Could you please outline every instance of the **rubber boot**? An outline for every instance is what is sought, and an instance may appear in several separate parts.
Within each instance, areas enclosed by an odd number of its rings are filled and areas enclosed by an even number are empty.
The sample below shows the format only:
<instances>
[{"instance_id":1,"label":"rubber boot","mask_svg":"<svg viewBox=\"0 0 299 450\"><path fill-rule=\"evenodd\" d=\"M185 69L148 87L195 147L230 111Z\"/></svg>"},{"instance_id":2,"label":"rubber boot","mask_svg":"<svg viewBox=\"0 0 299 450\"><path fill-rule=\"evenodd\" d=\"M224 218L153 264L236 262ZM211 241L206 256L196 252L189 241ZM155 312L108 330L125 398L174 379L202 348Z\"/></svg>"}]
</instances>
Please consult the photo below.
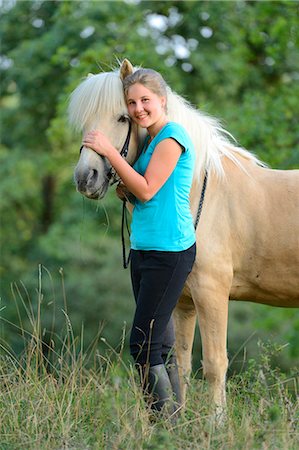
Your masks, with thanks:
<instances>
[{"instance_id":1,"label":"rubber boot","mask_svg":"<svg viewBox=\"0 0 299 450\"><path fill-rule=\"evenodd\" d=\"M168 374L174 396L175 403L177 407L177 409L181 408L182 404L182 398L181 393L179 376L177 364L175 355L172 354L169 358L166 359L165 364L166 369Z\"/></svg>"},{"instance_id":2,"label":"rubber boot","mask_svg":"<svg viewBox=\"0 0 299 450\"><path fill-rule=\"evenodd\" d=\"M159 364L145 369L144 378L144 389L145 393L151 397L151 401L150 405L152 410L157 412L161 412L166 415L166 417L171 419L172 423L176 420L172 417L177 409L176 404L173 399L173 391L171 383L166 369L164 364Z\"/></svg>"},{"instance_id":3,"label":"rubber boot","mask_svg":"<svg viewBox=\"0 0 299 450\"><path fill-rule=\"evenodd\" d=\"M163 361L165 365L171 383L175 401L178 409L182 406L182 398L179 379L178 370L175 352L174 348L175 338L174 322L172 316L167 325L167 327L163 337L162 356Z\"/></svg>"}]
</instances>

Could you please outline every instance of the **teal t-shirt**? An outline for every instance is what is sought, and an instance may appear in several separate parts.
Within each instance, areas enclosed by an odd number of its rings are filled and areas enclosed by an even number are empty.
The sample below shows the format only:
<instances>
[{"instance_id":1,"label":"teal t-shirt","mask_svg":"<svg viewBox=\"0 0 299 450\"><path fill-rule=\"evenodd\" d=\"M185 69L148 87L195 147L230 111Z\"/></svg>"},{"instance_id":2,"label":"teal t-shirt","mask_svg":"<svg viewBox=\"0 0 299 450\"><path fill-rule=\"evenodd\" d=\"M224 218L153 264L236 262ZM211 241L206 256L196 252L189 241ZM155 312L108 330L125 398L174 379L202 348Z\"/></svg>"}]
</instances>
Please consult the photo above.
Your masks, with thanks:
<instances>
[{"instance_id":1,"label":"teal t-shirt","mask_svg":"<svg viewBox=\"0 0 299 450\"><path fill-rule=\"evenodd\" d=\"M144 175L153 153L158 143L167 138L172 138L178 142L182 148L182 153L173 172L157 193L148 202L142 202L137 199L135 200L131 226L131 249L139 250L181 251L185 250L195 243L195 232L190 208L189 197L193 174L195 158L194 146L185 129L179 124L173 122L169 122L164 126L154 138L146 149L142 151L139 157L133 166L136 171L142 175ZM145 148L148 141L148 137L145 142Z\"/></svg>"}]
</instances>

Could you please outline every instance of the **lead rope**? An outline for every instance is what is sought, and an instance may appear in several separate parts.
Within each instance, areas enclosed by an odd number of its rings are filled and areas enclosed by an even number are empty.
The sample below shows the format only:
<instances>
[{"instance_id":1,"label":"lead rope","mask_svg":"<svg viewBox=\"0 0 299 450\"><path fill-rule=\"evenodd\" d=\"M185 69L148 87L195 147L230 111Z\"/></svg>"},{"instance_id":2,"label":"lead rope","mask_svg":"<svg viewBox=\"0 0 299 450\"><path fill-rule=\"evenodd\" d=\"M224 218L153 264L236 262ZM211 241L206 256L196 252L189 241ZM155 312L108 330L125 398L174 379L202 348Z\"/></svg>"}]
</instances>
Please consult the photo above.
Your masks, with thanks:
<instances>
[{"instance_id":1,"label":"lead rope","mask_svg":"<svg viewBox=\"0 0 299 450\"><path fill-rule=\"evenodd\" d=\"M198 208L197 214L194 226L195 230L196 230L201 214L204 200L206 188L207 183L207 179L208 175L207 174L207 170L205 173L201 195Z\"/></svg>"},{"instance_id":2,"label":"lead rope","mask_svg":"<svg viewBox=\"0 0 299 450\"><path fill-rule=\"evenodd\" d=\"M127 258L126 254L125 237L124 233L126 228L128 235L129 236L130 236L130 232L128 223L127 212L126 203L126 199L123 200L122 211L122 215L121 232L122 246L123 266L124 269L127 269L129 265L131 257L131 250Z\"/></svg>"}]
</instances>

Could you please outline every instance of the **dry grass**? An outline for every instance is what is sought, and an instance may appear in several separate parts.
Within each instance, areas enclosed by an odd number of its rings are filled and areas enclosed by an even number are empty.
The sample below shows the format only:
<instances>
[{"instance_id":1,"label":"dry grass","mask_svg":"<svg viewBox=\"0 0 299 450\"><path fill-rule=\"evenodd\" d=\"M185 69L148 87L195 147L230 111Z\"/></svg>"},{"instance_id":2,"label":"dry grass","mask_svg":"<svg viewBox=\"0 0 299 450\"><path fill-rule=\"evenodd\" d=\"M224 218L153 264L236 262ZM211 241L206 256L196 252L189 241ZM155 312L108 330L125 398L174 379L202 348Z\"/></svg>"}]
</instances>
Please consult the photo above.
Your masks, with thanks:
<instances>
[{"instance_id":1,"label":"dry grass","mask_svg":"<svg viewBox=\"0 0 299 450\"><path fill-rule=\"evenodd\" d=\"M186 407L175 426L163 419L151 424L132 366L123 361L123 343L117 352L112 349L105 355L98 353L97 338L87 350L83 351L83 337L75 338L66 313L66 333L63 339L52 340L50 347L43 342L40 315L42 301L39 296L36 314L32 308L27 308L32 328L30 332L18 328L25 342L25 351L20 355L15 355L6 343L0 343L0 449L5 450L118 449L185 449L219 449L240 450L265 449L294 450L299 448L298 419L299 415L298 392L298 380L295 376L296 370L288 378L277 370L272 370L269 364L272 348L262 348L260 362L250 361L247 371L228 379L228 417L223 427L216 427L209 409L210 404L205 382L195 378L191 380Z\"/></svg>"},{"instance_id":2,"label":"dry grass","mask_svg":"<svg viewBox=\"0 0 299 450\"><path fill-rule=\"evenodd\" d=\"M157 449L295 449L299 446L298 425L299 406L296 397L297 381L292 377L288 382L275 373L255 367L228 382L228 417L224 427L216 428L208 409L209 401L205 383L197 379L193 379L189 390L186 410L175 426L164 420L151 425L132 367L126 367L121 359L116 356L109 360L96 353L96 348L92 349L93 355L72 354L67 347L53 358L51 363L41 354L41 346L32 338L23 356L17 360L9 351L1 358L0 378L1 382L0 407L0 450L9 449ZM291 384L294 388L293 393L288 392ZM93 368L89 365L93 356Z\"/></svg>"}]
</instances>

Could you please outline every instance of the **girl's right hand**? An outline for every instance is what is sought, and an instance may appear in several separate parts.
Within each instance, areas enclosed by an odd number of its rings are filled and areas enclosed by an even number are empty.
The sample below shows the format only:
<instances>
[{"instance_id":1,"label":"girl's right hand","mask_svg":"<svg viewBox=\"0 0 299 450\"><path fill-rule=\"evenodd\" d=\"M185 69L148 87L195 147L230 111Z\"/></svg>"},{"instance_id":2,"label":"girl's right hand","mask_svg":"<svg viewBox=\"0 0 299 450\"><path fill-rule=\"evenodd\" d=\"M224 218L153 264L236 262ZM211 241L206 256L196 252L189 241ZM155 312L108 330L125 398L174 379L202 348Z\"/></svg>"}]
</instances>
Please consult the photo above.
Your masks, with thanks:
<instances>
[{"instance_id":1,"label":"girl's right hand","mask_svg":"<svg viewBox=\"0 0 299 450\"><path fill-rule=\"evenodd\" d=\"M109 149L111 152L111 149L115 151L115 150L108 138L101 132L98 130L90 130L84 137L82 143L82 145L90 148L99 154L105 157L108 157Z\"/></svg>"}]
</instances>

